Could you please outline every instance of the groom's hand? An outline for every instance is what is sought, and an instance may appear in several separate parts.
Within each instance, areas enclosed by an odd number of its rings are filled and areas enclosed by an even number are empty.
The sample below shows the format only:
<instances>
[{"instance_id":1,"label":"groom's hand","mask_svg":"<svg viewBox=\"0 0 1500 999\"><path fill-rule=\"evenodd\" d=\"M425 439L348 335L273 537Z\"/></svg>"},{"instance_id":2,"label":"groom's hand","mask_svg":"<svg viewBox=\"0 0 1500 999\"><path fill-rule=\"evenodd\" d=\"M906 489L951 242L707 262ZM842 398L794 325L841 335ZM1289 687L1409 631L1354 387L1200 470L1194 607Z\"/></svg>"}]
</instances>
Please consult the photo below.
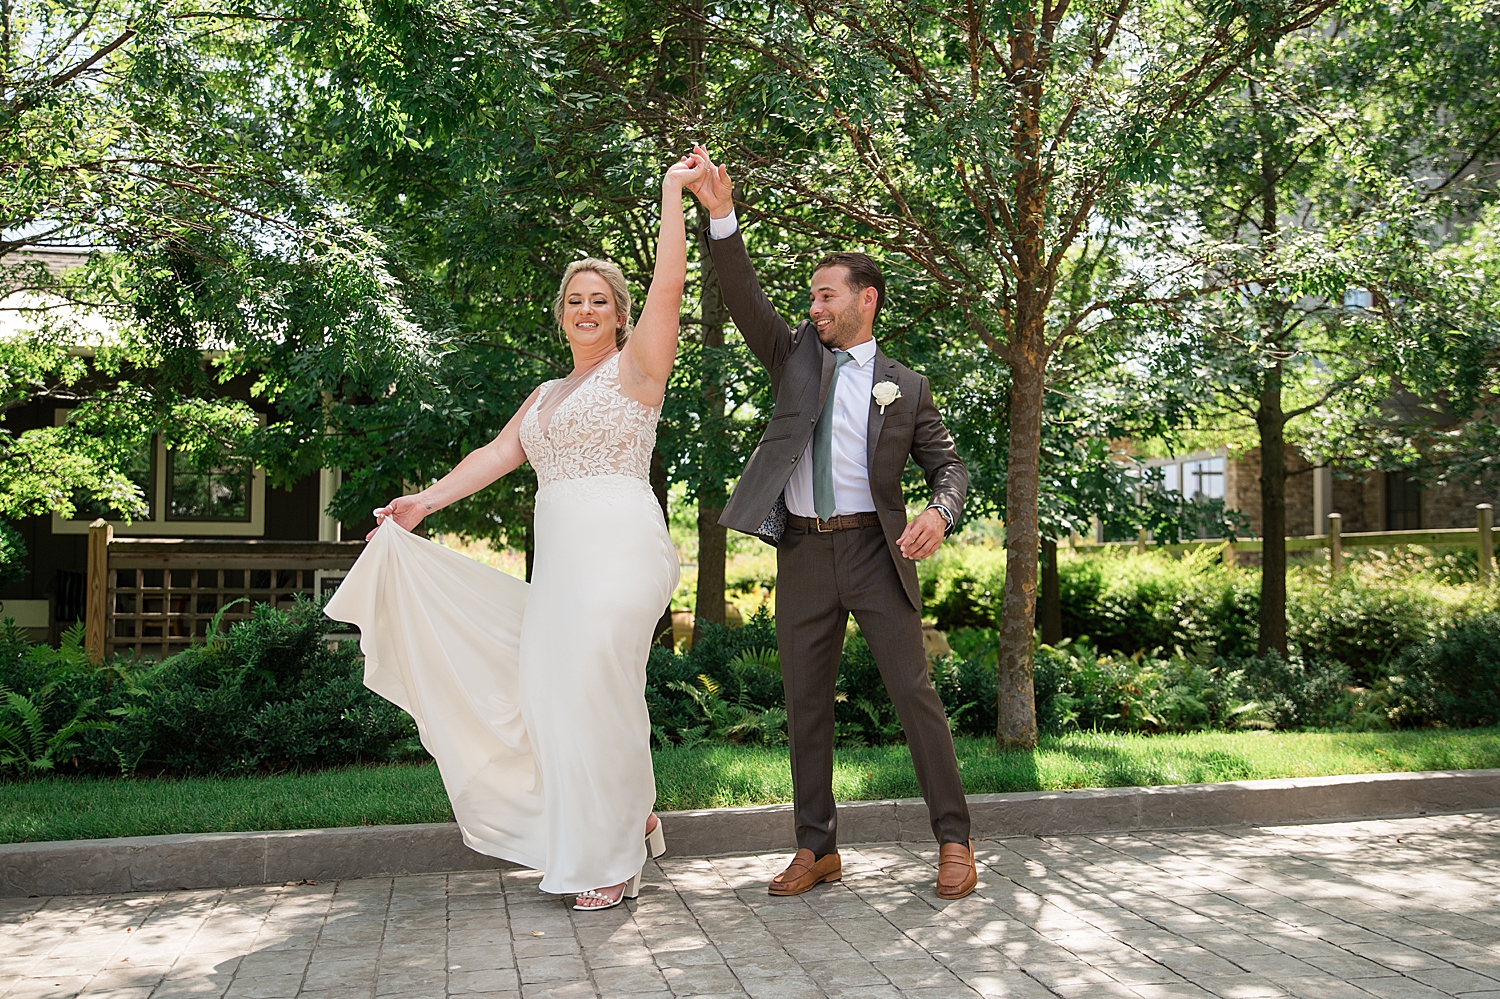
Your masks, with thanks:
<instances>
[{"instance_id":1,"label":"groom's hand","mask_svg":"<svg viewBox=\"0 0 1500 999\"><path fill-rule=\"evenodd\" d=\"M733 209L733 187L729 173L724 166L714 164L704 146L695 144L693 153L707 168L699 179L687 186L709 212L711 218L722 218L730 214Z\"/></svg>"},{"instance_id":2,"label":"groom's hand","mask_svg":"<svg viewBox=\"0 0 1500 999\"><path fill-rule=\"evenodd\" d=\"M923 559L935 553L943 541L947 525L942 513L934 508L928 508L910 521L897 543L904 557L914 561Z\"/></svg>"}]
</instances>

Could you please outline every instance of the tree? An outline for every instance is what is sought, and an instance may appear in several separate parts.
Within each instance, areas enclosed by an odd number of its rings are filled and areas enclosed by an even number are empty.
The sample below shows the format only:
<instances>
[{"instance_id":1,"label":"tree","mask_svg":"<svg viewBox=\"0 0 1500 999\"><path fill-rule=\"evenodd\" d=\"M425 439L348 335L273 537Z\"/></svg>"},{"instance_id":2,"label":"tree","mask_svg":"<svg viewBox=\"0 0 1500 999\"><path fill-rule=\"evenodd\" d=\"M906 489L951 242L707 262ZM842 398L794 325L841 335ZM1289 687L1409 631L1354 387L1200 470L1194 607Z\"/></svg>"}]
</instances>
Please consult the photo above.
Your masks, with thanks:
<instances>
[{"instance_id":1,"label":"tree","mask_svg":"<svg viewBox=\"0 0 1500 999\"><path fill-rule=\"evenodd\" d=\"M1424 116L1436 127L1446 115L1440 103L1417 108L1407 95L1347 84L1370 69L1369 33L1388 38L1389 18L1376 11L1336 29L1284 39L1239 73L1236 83L1173 151L1175 165L1156 205L1157 230L1172 246L1161 251L1198 290L1177 315L1187 340L1158 340L1157 369L1179 368L1179 378L1213 389L1202 415L1232 434L1237 420L1259 447L1262 554L1259 649L1286 652L1286 451L1298 419L1320 417L1328 424L1346 422L1339 414L1375 412L1404 382L1427 393L1445 391L1444 376L1474 345L1448 336L1468 306L1431 245L1442 237L1444 206L1431 196L1442 186L1422 179L1445 159L1471 158L1473 152L1431 149L1415 171L1412 144L1391 145L1387 127L1393 105L1405 110L1403 132ZM1329 458L1340 446L1325 433L1321 448ZM1443 93L1461 101L1467 88L1454 83Z\"/></svg>"},{"instance_id":2,"label":"tree","mask_svg":"<svg viewBox=\"0 0 1500 999\"><path fill-rule=\"evenodd\" d=\"M300 13L280 8L109 0L98 4L0 5L0 209L9 306L21 312L23 334L0 345L0 405L8 409L43 393L75 407L68 424L19 434L0 430L0 512L17 517L55 509L71 516L78 501L128 516L141 508L141 494L127 467L154 433L179 451L209 451L244 460L258 419L248 406L222 391L246 351L319 351L355 372L379 363L398 373L422 366L428 354L423 335L408 322L376 240L330 200L295 148L287 107L288 79L277 45L306 22ZM61 245L93 250L86 266L55 275L28 253ZM206 350L221 351L223 364L206 365Z\"/></svg>"}]
</instances>

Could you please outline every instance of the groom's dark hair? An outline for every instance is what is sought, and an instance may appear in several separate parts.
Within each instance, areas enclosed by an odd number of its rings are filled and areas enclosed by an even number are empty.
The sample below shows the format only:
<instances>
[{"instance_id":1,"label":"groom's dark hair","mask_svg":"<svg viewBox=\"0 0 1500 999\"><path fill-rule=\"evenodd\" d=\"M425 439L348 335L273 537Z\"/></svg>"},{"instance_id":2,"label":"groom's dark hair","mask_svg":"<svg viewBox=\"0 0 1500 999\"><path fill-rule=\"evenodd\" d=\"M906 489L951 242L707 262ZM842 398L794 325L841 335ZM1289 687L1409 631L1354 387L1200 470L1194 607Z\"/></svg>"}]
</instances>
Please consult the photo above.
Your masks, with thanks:
<instances>
[{"instance_id":1,"label":"groom's dark hair","mask_svg":"<svg viewBox=\"0 0 1500 999\"><path fill-rule=\"evenodd\" d=\"M818 261L814 268L814 272L831 267L845 267L849 275L849 284L856 289L872 287L877 291L877 300L875 316L877 318L882 307L886 292L885 278L879 266L873 258L861 252L834 252L826 255Z\"/></svg>"}]
</instances>

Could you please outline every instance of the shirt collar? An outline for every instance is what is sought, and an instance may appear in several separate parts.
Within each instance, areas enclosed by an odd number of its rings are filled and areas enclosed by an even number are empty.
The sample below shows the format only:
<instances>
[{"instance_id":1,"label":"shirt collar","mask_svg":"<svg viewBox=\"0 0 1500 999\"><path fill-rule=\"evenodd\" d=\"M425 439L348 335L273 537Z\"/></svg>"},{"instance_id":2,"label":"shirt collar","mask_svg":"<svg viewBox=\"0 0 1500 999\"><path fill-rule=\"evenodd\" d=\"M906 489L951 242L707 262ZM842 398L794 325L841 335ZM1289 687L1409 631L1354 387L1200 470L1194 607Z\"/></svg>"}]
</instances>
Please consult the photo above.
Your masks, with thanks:
<instances>
[{"instance_id":1,"label":"shirt collar","mask_svg":"<svg viewBox=\"0 0 1500 999\"><path fill-rule=\"evenodd\" d=\"M847 350L853 361L862 367L869 363L874 357L877 350L877 342L872 339L853 346Z\"/></svg>"}]
</instances>

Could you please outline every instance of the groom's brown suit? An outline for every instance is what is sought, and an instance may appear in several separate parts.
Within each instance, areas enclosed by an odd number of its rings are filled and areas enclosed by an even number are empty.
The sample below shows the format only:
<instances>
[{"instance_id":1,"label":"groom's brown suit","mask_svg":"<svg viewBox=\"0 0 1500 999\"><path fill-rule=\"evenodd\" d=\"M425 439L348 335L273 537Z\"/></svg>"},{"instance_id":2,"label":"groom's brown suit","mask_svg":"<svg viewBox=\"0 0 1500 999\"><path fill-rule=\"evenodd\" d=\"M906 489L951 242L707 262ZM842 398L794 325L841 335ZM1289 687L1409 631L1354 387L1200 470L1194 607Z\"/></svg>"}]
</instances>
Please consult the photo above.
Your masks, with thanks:
<instances>
[{"instance_id":1,"label":"groom's brown suit","mask_svg":"<svg viewBox=\"0 0 1500 999\"><path fill-rule=\"evenodd\" d=\"M809 320L792 328L775 310L759 285L739 231L725 238L707 240L729 312L748 345L769 371L775 400L774 413L719 522L741 532L762 536L778 545L777 636L786 696L797 843L820 857L836 851L836 818L832 784L835 685L848 615L852 612L870 648L905 732L938 843L968 843L969 817L945 711L931 683L921 635L921 595L915 564L902 555L897 543L908 522L901 481L909 457L925 470L933 501L959 517L969 478L931 397L928 380L876 350L874 380L895 382L902 395L883 409L871 401L868 419L867 472L879 525L822 533L788 524L778 539L766 523L808 445L830 386L835 361Z\"/></svg>"}]
</instances>

